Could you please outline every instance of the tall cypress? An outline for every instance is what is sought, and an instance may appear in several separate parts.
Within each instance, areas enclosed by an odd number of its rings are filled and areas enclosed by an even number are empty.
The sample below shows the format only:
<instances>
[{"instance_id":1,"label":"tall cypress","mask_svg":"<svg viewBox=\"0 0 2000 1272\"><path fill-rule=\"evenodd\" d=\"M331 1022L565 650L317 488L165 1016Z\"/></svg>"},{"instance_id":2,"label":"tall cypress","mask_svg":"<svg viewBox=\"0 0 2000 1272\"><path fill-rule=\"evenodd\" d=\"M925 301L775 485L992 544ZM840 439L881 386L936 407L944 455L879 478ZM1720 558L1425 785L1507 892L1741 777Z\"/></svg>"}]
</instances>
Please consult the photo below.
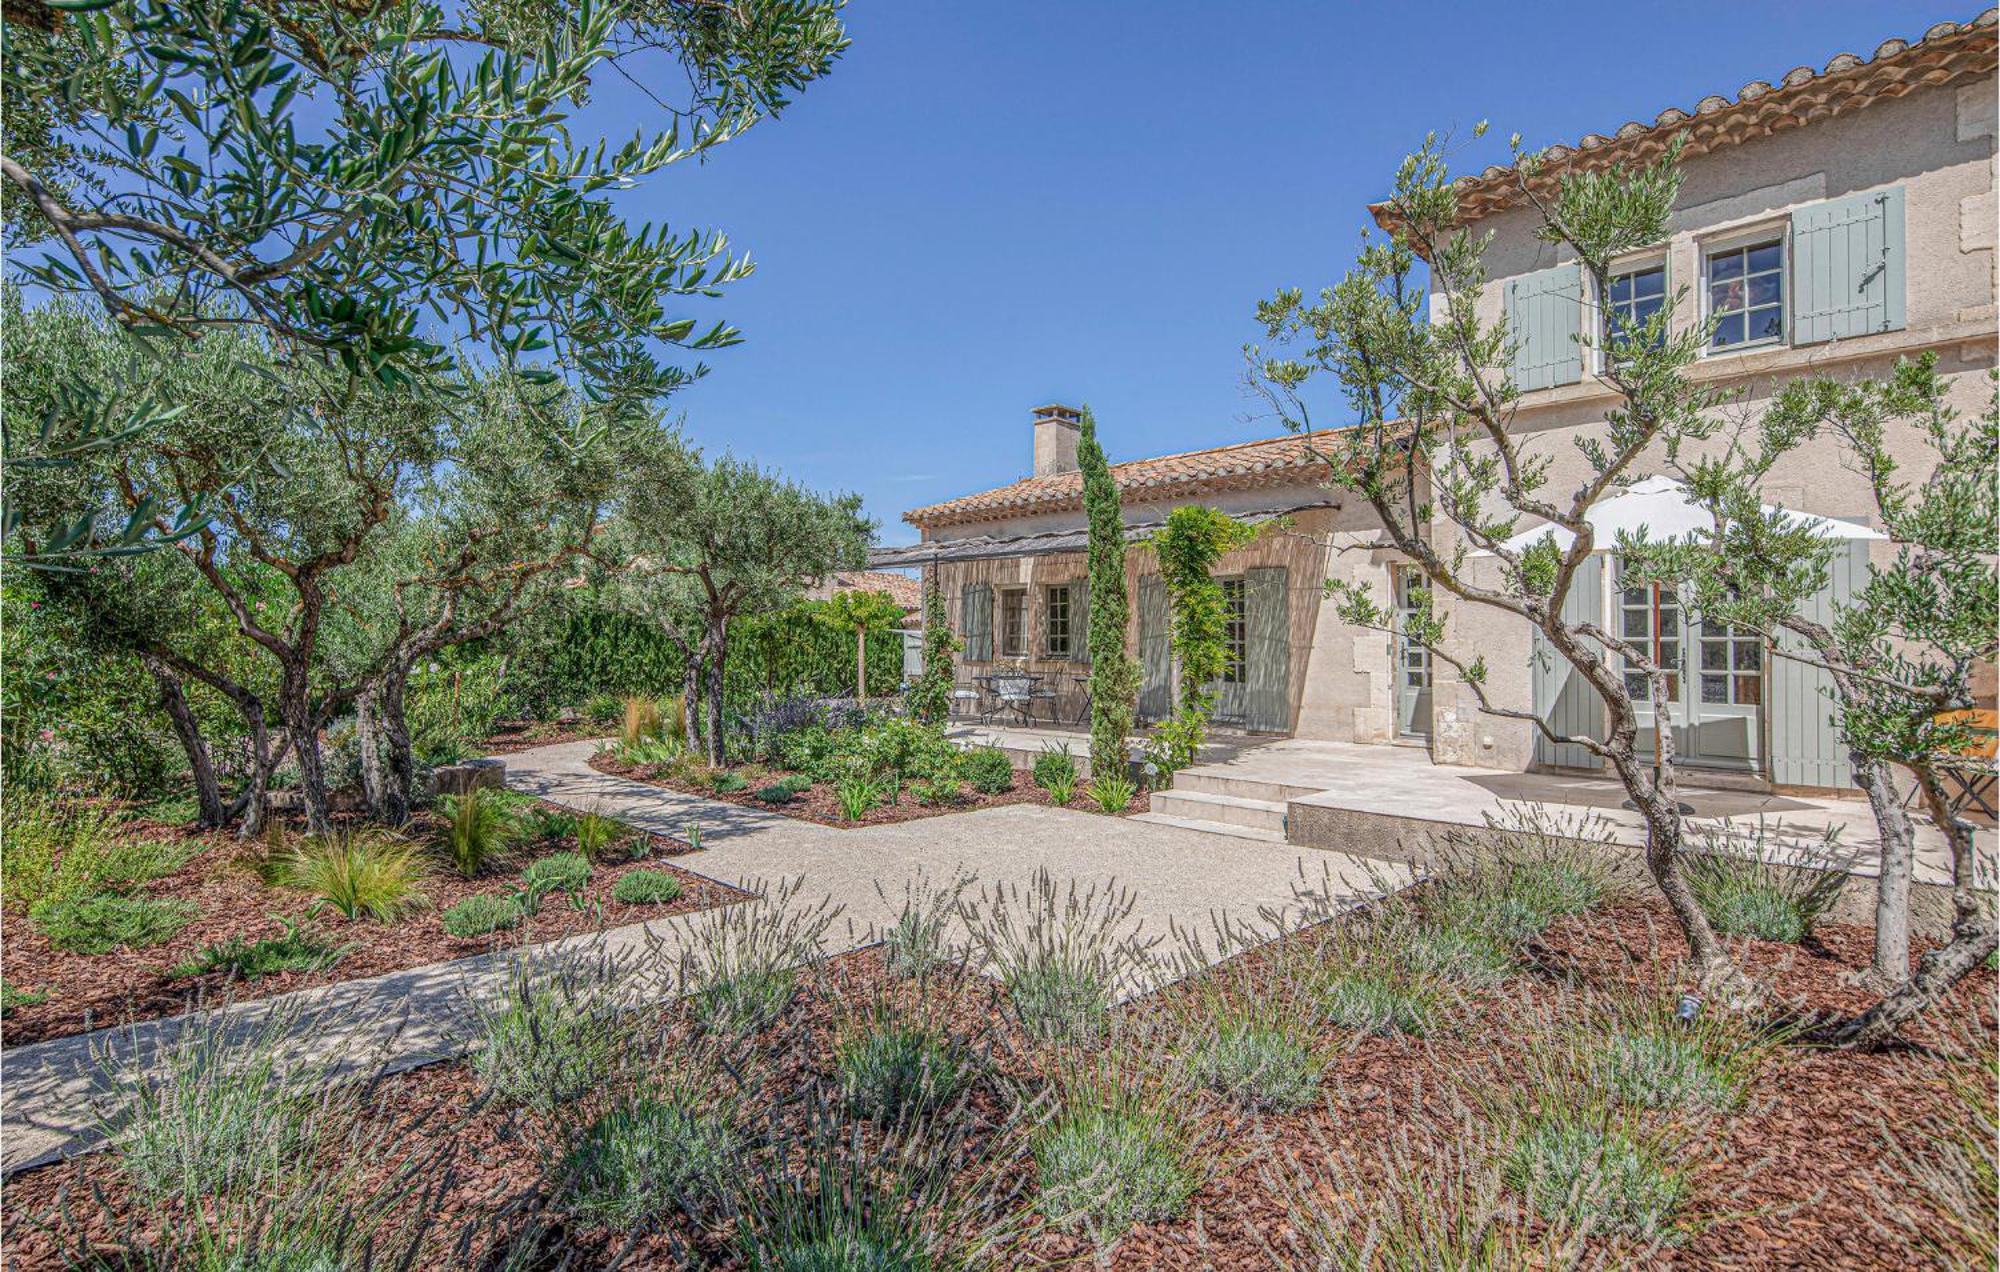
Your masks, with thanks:
<instances>
[{"instance_id":1,"label":"tall cypress","mask_svg":"<svg viewBox=\"0 0 2000 1272\"><path fill-rule=\"evenodd\" d=\"M1082 412L1078 457L1088 532L1089 609L1088 643L1091 659L1091 762L1093 774L1125 774L1129 764L1127 741L1134 722L1139 681L1139 667L1127 648L1127 627L1130 605L1126 576L1126 547L1118 494L1104 452L1097 440L1093 413L1087 405Z\"/></svg>"}]
</instances>

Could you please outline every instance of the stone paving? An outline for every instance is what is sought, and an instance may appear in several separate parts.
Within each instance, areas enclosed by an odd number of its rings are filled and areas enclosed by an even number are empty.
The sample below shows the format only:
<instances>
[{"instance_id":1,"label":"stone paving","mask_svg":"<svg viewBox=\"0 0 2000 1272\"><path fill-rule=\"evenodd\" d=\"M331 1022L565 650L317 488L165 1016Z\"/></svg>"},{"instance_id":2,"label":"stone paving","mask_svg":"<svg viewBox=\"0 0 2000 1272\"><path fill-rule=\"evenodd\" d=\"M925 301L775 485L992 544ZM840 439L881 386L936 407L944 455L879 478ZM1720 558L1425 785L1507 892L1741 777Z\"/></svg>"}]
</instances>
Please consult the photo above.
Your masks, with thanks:
<instances>
[{"instance_id":1,"label":"stone paving","mask_svg":"<svg viewBox=\"0 0 2000 1272\"><path fill-rule=\"evenodd\" d=\"M1036 805L1006 806L883 826L842 829L674 792L597 772L588 765L595 742L555 744L507 756L510 786L580 811L598 811L644 829L682 835L690 821L700 826L702 849L673 860L682 869L762 894L793 886L798 903L827 905L839 911L826 937L829 954L861 948L898 917L906 885L923 877L938 883L971 875L973 899L985 888L1027 884L1044 868L1060 887L1116 883L1133 892L1130 936L1202 942L1207 958L1217 922L1292 923L1354 904L1408 882L1404 870L1348 856ZM9 1173L95 1147L104 1102L117 1087L110 1074L144 1071L190 1029L224 1029L226 1036L276 1047L287 1063L325 1066L329 1074L398 1071L464 1053L473 1003L502 989L521 956L509 950L185 1016L13 1048L0 1055L0 1169ZM703 918L698 912L552 943L538 950L604 958L623 976L650 976L642 992L665 999L673 993L678 954Z\"/></svg>"}]
</instances>

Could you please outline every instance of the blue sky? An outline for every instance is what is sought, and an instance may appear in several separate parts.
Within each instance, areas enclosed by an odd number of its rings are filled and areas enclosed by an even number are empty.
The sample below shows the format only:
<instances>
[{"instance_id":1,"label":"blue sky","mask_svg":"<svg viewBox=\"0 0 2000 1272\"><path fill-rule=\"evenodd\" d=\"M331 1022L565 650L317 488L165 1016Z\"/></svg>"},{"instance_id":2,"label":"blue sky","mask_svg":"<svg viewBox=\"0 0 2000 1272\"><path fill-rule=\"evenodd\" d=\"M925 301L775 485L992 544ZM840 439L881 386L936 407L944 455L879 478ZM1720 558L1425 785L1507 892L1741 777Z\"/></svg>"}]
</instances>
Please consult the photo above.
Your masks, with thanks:
<instances>
[{"instance_id":1,"label":"blue sky","mask_svg":"<svg viewBox=\"0 0 2000 1272\"><path fill-rule=\"evenodd\" d=\"M642 217L719 226L758 260L758 273L700 309L741 326L746 342L711 359L714 373L675 401L696 441L758 459L819 487L860 491L889 544L915 538L901 511L1025 476L1030 460L1029 408L1046 401L1090 402L1113 461L1272 434L1239 384L1255 301L1288 283L1316 289L1350 263L1368 202L1385 194L1397 161L1432 127L1467 139L1454 166L1468 171L1503 158L1510 131L1533 144L1568 141L1782 73L1978 11L1886 2L1474 5L957 2L953 0L856 0L847 13L854 46L830 79L808 91L785 117L636 192L628 211ZM1480 118L1494 125L1485 142L1469 141ZM596 105L617 109L617 84Z\"/></svg>"}]
</instances>

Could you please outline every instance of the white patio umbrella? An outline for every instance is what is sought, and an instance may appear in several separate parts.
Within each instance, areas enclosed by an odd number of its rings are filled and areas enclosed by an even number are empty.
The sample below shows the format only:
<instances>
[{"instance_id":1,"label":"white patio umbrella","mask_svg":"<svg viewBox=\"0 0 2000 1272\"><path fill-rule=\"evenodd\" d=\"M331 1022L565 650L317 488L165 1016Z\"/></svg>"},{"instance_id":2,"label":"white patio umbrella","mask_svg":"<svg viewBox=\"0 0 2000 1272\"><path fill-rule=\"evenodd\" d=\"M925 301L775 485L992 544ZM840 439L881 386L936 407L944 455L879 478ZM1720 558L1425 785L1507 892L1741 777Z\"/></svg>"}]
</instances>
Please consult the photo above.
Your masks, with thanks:
<instances>
[{"instance_id":1,"label":"white patio umbrella","mask_svg":"<svg viewBox=\"0 0 2000 1272\"><path fill-rule=\"evenodd\" d=\"M1594 531L1595 551L1614 551L1621 531L1659 541L1713 530L1713 519L1704 507L1691 501L1683 484L1669 477L1655 476L1642 479L1614 496L1600 500L1585 516ZM1810 527L1827 540L1882 540L1888 536L1867 526L1835 518L1785 509L1781 514L1790 525ZM1519 532L1504 543L1507 548L1519 552L1551 534L1559 550L1566 550L1574 536L1569 530L1548 523ZM1779 510L1767 505L1762 508L1767 514ZM1494 555L1482 550L1472 556Z\"/></svg>"}]
</instances>

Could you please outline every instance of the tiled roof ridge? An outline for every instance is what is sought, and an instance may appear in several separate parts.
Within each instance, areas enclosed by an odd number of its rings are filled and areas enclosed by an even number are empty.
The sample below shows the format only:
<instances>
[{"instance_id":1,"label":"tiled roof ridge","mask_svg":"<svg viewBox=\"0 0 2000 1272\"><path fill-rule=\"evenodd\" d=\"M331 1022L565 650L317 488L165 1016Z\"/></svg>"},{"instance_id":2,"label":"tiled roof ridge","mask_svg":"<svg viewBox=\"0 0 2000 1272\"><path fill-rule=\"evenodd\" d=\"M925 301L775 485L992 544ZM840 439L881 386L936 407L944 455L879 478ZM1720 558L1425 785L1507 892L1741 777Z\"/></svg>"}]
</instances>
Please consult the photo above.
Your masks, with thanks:
<instances>
[{"instance_id":1,"label":"tiled roof ridge","mask_svg":"<svg viewBox=\"0 0 2000 1272\"><path fill-rule=\"evenodd\" d=\"M1312 442L1333 430L1316 430L1124 461L1109 466L1120 494L1146 502L1224 484L1252 487L1324 464L1312 451ZM902 520L921 527L951 524L1028 511L1057 511L1081 506L1081 473L1072 472L1027 478L999 487L904 512ZM1227 460L1263 447L1277 453L1268 459L1232 467Z\"/></svg>"},{"instance_id":2,"label":"tiled roof ridge","mask_svg":"<svg viewBox=\"0 0 2000 1272\"><path fill-rule=\"evenodd\" d=\"M1790 126L1807 124L1887 95L1899 96L1925 83L1941 83L1989 68L2000 9L1989 8L1966 23L1946 21L1933 24L1914 42L1898 38L1883 40L1868 59L1846 51L1832 57L1821 71L1803 64L1785 73L1776 84L1756 79L1742 86L1733 98L1711 93L1688 110L1668 106L1650 124L1629 120L1608 137L1589 132L1574 145L1554 144L1542 150L1550 179L1566 166L1601 167L1621 152L1642 153L1661 151L1672 136L1690 133L1690 155ZM1521 197L1513 165L1490 165L1480 173L1456 179L1464 219L1472 220L1510 205ZM1802 118L1787 118L1783 108L1815 88L1857 72L1870 72L1882 81L1881 91L1871 96L1819 103ZM1897 77L1907 60L1927 54L1942 61L1933 76ZM1396 221L1387 201L1369 205L1376 222L1389 229ZM1961 50L1977 57L1983 65L1949 64L1950 55Z\"/></svg>"}]
</instances>

